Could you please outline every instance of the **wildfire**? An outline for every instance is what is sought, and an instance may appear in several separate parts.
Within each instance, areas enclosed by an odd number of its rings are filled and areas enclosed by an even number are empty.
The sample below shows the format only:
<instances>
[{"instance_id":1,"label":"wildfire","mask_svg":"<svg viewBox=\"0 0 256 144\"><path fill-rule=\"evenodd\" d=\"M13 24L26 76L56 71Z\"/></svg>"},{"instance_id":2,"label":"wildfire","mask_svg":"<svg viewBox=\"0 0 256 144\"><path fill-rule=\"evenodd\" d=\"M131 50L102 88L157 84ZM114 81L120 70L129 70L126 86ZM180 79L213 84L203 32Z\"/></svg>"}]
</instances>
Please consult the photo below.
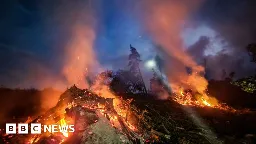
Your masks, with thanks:
<instances>
[{"instance_id":1,"label":"wildfire","mask_svg":"<svg viewBox=\"0 0 256 144\"><path fill-rule=\"evenodd\" d=\"M208 102L206 100L202 99L204 105L211 107L212 105Z\"/></svg>"},{"instance_id":2,"label":"wildfire","mask_svg":"<svg viewBox=\"0 0 256 144\"><path fill-rule=\"evenodd\" d=\"M207 94L200 95L202 94L195 94L195 96L192 95L191 92L185 92L181 89L178 95L177 93L176 96L175 95L174 100L180 104L185 105L191 105L205 107L203 106L214 107L218 105L218 101L214 98L206 95Z\"/></svg>"},{"instance_id":3,"label":"wildfire","mask_svg":"<svg viewBox=\"0 0 256 144\"><path fill-rule=\"evenodd\" d=\"M125 124L130 130L135 131L136 131L136 127L130 123L127 119L128 119L128 114L130 111L129 106L132 101L132 99L127 100L123 100L123 99L115 95L110 91L109 87L101 83L104 83L103 80L105 78L99 77L96 84L92 88L95 93L104 98L112 98L113 100L113 107L116 112L116 114L111 113L107 115L109 117L112 124L116 126L118 122L118 117L119 117L123 120ZM103 106L98 104L98 109L101 109L101 113L104 113L104 108Z\"/></svg>"},{"instance_id":4,"label":"wildfire","mask_svg":"<svg viewBox=\"0 0 256 144\"><path fill-rule=\"evenodd\" d=\"M69 124L74 122L74 116L71 114L76 114L75 118L81 116L88 112L84 112L85 109L89 109L95 112L98 117L105 117L109 120L109 124L113 126L117 130L119 130L126 135L134 136L134 133L138 132L137 126L135 126L136 122L136 118L133 118L132 114L132 110L130 104L133 99L125 100L115 95L110 96L111 92L109 91L105 93L105 91L101 91L101 94L97 94L87 90L84 91L84 95L80 95L76 97L74 97L72 101L65 102L66 97L61 98L58 105L43 115L40 116L35 119L29 117L26 122L31 123L29 122L35 121L42 124L47 125L59 125L59 131L55 133L56 132L47 132L35 135L31 135L26 139L27 143L31 144L40 143L41 141L46 139L48 141L62 143L66 141L71 135L68 130L63 129L69 126ZM73 113L78 110L81 114ZM103 96L107 93L107 97ZM95 120L96 124L98 120Z\"/></svg>"},{"instance_id":5,"label":"wildfire","mask_svg":"<svg viewBox=\"0 0 256 144\"><path fill-rule=\"evenodd\" d=\"M27 117L29 118L24 122L26 123L30 123L32 121L31 117Z\"/></svg>"},{"instance_id":6,"label":"wildfire","mask_svg":"<svg viewBox=\"0 0 256 144\"><path fill-rule=\"evenodd\" d=\"M235 112L238 110L234 110L236 109L230 107L225 104L217 102L219 101L213 97L211 97L205 94L193 94L190 92L184 92L184 90L182 89L180 89L179 93L176 94L173 99L178 103L182 105L194 106L203 107L209 107L216 108L222 110L233 112Z\"/></svg>"}]
</instances>

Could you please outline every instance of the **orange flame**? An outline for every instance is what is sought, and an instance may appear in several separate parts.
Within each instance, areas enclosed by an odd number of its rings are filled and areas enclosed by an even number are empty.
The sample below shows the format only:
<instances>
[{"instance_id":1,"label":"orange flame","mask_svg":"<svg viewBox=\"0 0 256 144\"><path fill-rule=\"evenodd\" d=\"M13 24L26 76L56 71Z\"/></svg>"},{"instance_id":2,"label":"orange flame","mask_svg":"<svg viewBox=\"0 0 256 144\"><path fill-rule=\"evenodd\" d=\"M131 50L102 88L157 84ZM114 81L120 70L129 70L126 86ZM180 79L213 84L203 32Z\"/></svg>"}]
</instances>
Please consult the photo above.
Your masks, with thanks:
<instances>
[{"instance_id":1,"label":"orange flame","mask_svg":"<svg viewBox=\"0 0 256 144\"><path fill-rule=\"evenodd\" d=\"M180 104L185 105L192 105L205 107L204 106L212 107L216 107L218 104L217 98L216 100L215 98L205 95L207 94L200 95L202 94L199 94L193 97L191 93L185 93L185 95L182 88L179 93L180 94L177 94L174 98L174 100Z\"/></svg>"},{"instance_id":2,"label":"orange flame","mask_svg":"<svg viewBox=\"0 0 256 144\"><path fill-rule=\"evenodd\" d=\"M32 120L30 116L29 116L27 120L26 119L25 123L30 123Z\"/></svg>"},{"instance_id":3,"label":"orange flame","mask_svg":"<svg viewBox=\"0 0 256 144\"><path fill-rule=\"evenodd\" d=\"M60 125L63 126L67 126L67 124L64 118L63 117L60 121ZM62 132L63 136L68 137L69 136L68 132L63 132L65 131Z\"/></svg>"},{"instance_id":4,"label":"orange flame","mask_svg":"<svg viewBox=\"0 0 256 144\"><path fill-rule=\"evenodd\" d=\"M204 67L198 65L196 61L187 53L182 40L181 36L184 26L190 18L190 14L194 12L200 4L200 0L196 1L188 1L190 0L180 1L175 0L161 1L147 0L142 3L142 14L141 19L144 25L145 30L150 34L154 42L155 43L160 46L164 54L165 60L169 62L165 66L165 72L168 78L171 87L174 92L179 92L178 85L187 88L191 88L197 91L201 94L205 95L204 92L207 87L208 83L206 79L201 76L204 72ZM186 69L187 67L191 68L192 72L188 76ZM148 13L152 13L149 17Z\"/></svg>"},{"instance_id":5,"label":"orange flame","mask_svg":"<svg viewBox=\"0 0 256 144\"><path fill-rule=\"evenodd\" d=\"M183 89L180 89L179 93L176 94L173 99L178 103L182 105L194 106L203 107L210 107L215 108L226 111L233 112L237 112L237 110L231 107L230 107L223 103L219 103L217 99L213 97L205 95L198 95L194 96L190 93L184 93Z\"/></svg>"}]
</instances>

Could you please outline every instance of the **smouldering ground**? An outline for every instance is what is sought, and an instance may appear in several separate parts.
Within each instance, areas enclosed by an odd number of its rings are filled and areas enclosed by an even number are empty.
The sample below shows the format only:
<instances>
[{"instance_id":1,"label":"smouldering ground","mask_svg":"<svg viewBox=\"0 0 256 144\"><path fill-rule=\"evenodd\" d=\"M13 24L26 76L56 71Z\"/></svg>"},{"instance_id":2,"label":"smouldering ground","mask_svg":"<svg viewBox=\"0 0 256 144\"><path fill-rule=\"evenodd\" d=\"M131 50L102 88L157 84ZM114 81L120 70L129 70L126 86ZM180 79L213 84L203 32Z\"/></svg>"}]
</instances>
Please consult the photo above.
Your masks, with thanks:
<instances>
[{"instance_id":1,"label":"smouldering ground","mask_svg":"<svg viewBox=\"0 0 256 144\"><path fill-rule=\"evenodd\" d=\"M55 113L60 110L59 108L63 106L68 107L67 103L74 101L78 104L84 106L94 109L95 107L101 111L98 112L106 112L108 116L106 120L110 123L102 126L102 123L95 123L95 126L91 125L90 127L97 130L97 125L101 125L105 130L90 132L95 134L97 140L106 130L111 131L113 138L112 140L117 140L117 135L125 132L132 137L139 137L143 139L145 143L151 143L155 142L160 143L178 143L182 144L187 143L214 143L218 142L223 143L253 143L253 139L255 138L256 122L256 112L237 113L216 108L210 107L206 107L184 106L179 104L171 99L165 100L160 100L154 99L154 97L142 95L128 95L123 96L121 102L125 103L130 102L126 99L132 100L129 106L114 108L117 113L116 113L103 107L103 105L107 100L100 98L96 95L88 91L87 91L85 95L85 91L73 87L65 92L60 99L61 102L54 108L50 110L45 114L45 118L52 117L51 112ZM75 134L63 139L68 143L74 139L81 143L86 143L85 140L81 140L79 134ZM120 123L121 120L126 130L122 129L117 132L119 126L115 127L115 123ZM58 117L57 123L62 118ZM115 116L120 117L119 121ZM192 118L196 115L196 119ZM103 134L101 139L105 137ZM117 98L121 100L121 97ZM128 137L123 139L129 139ZM96 139L94 138L89 140Z\"/></svg>"}]
</instances>

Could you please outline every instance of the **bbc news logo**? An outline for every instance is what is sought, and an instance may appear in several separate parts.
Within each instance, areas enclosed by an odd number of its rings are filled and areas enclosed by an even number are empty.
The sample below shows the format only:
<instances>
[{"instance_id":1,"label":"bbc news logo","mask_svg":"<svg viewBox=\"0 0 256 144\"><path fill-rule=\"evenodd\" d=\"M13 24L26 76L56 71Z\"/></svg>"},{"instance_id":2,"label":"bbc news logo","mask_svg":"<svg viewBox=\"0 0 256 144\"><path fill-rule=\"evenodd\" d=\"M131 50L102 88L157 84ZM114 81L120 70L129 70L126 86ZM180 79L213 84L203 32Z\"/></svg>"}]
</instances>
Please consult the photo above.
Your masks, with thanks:
<instances>
[{"instance_id":1,"label":"bbc news logo","mask_svg":"<svg viewBox=\"0 0 256 144\"><path fill-rule=\"evenodd\" d=\"M73 133L75 130L74 125L41 125L41 123L31 123L29 129L29 124L25 123L17 123L19 124L13 123L6 123L6 134L28 134L30 128L30 133L33 134L41 134L43 132L48 132L53 133L62 132L68 133L66 132Z\"/></svg>"}]
</instances>

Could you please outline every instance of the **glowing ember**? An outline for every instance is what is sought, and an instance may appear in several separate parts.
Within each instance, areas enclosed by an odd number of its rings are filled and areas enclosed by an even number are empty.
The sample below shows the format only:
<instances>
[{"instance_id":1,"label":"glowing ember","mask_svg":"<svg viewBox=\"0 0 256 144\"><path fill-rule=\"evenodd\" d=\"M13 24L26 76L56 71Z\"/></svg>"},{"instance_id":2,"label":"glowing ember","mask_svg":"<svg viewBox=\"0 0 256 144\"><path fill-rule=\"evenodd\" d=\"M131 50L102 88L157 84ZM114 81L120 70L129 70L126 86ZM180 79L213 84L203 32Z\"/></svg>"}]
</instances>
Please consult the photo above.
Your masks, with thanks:
<instances>
[{"instance_id":1,"label":"glowing ember","mask_svg":"<svg viewBox=\"0 0 256 144\"><path fill-rule=\"evenodd\" d=\"M204 105L211 107L211 104L206 101L207 100L202 99Z\"/></svg>"},{"instance_id":2,"label":"glowing ember","mask_svg":"<svg viewBox=\"0 0 256 144\"><path fill-rule=\"evenodd\" d=\"M71 133L70 133L62 128L67 126L75 121L72 117L67 117L70 113L66 109L71 109L79 107L86 108L95 111L98 116L103 116L107 118L112 126L117 129L121 131L125 131L126 134L129 135L130 131L137 132L138 130L133 121L134 119L131 115L132 112L130 104L133 99L125 100L113 94L106 88L100 90L101 94L97 95L88 91L85 91L85 96L80 96L74 97L72 101L65 103L66 104L60 104L58 108L54 109L49 113L37 119L37 122L48 124L52 124L57 122L62 129L60 132L56 133L43 133L45 134L31 136L28 140L28 143L34 143L39 141L45 138L51 138L51 141L57 141L61 143L65 142ZM65 98L59 100L60 103L63 103ZM28 118L28 122L32 120L31 118ZM59 137L62 137L60 142ZM96 119L95 123L98 121ZM53 138L50 137L53 136Z\"/></svg>"},{"instance_id":3,"label":"glowing ember","mask_svg":"<svg viewBox=\"0 0 256 144\"><path fill-rule=\"evenodd\" d=\"M207 96L206 94L200 95L202 94L197 94L194 96L190 93L192 92L183 92L183 90L180 90L179 94L176 94L175 98L174 96L174 100L180 104L185 105L191 105L205 107L203 106L214 107L218 105L218 101L215 98Z\"/></svg>"},{"instance_id":4,"label":"glowing ember","mask_svg":"<svg viewBox=\"0 0 256 144\"><path fill-rule=\"evenodd\" d=\"M129 126L127 127L133 131L137 131L137 128L133 125L130 123L128 122L130 121L126 121L126 125Z\"/></svg>"},{"instance_id":5,"label":"glowing ember","mask_svg":"<svg viewBox=\"0 0 256 144\"><path fill-rule=\"evenodd\" d=\"M27 117L29 118L24 122L26 123L30 123L32 121L31 117Z\"/></svg>"},{"instance_id":6,"label":"glowing ember","mask_svg":"<svg viewBox=\"0 0 256 144\"><path fill-rule=\"evenodd\" d=\"M175 101L182 105L194 106L203 107L210 107L219 109L232 112L235 112L238 111L224 104L218 102L218 100L213 97L208 96L205 94L194 94L193 96L191 92L185 92L181 89L178 94L175 94L174 99L173 97L174 101Z\"/></svg>"},{"instance_id":7,"label":"glowing ember","mask_svg":"<svg viewBox=\"0 0 256 144\"><path fill-rule=\"evenodd\" d=\"M60 125L63 126L67 126L67 124L64 118L63 117L60 121ZM63 136L68 137L69 136L68 132L62 131Z\"/></svg>"},{"instance_id":8,"label":"glowing ember","mask_svg":"<svg viewBox=\"0 0 256 144\"><path fill-rule=\"evenodd\" d=\"M38 141L40 138L41 137L33 136L29 141L28 143L31 144L38 142Z\"/></svg>"}]
</instances>

